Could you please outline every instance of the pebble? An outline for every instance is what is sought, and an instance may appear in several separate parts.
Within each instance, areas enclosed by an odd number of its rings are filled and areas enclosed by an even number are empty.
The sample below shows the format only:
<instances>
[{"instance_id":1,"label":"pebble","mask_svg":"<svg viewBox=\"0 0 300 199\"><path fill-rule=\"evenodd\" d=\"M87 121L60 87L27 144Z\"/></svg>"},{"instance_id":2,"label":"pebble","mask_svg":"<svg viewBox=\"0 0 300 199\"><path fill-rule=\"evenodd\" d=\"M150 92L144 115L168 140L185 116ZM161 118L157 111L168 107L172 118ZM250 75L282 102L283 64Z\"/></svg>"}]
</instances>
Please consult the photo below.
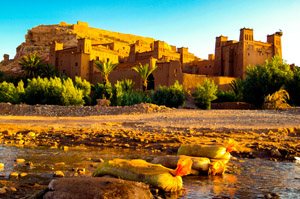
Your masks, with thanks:
<instances>
[{"instance_id":1,"label":"pebble","mask_svg":"<svg viewBox=\"0 0 300 199\"><path fill-rule=\"evenodd\" d=\"M14 187L10 187L9 189L8 187L8 191L15 192L18 190Z\"/></svg>"},{"instance_id":2,"label":"pebble","mask_svg":"<svg viewBox=\"0 0 300 199\"><path fill-rule=\"evenodd\" d=\"M69 147L68 146L64 146L61 148L65 151L69 150Z\"/></svg>"},{"instance_id":3,"label":"pebble","mask_svg":"<svg viewBox=\"0 0 300 199\"><path fill-rule=\"evenodd\" d=\"M15 172L11 172L13 173L10 173L9 177L12 178L18 178L19 174L20 173Z\"/></svg>"},{"instance_id":4,"label":"pebble","mask_svg":"<svg viewBox=\"0 0 300 199\"><path fill-rule=\"evenodd\" d=\"M0 188L0 194L5 194L6 193L6 189L3 187L4 188Z\"/></svg>"},{"instance_id":5,"label":"pebble","mask_svg":"<svg viewBox=\"0 0 300 199\"><path fill-rule=\"evenodd\" d=\"M28 175L27 173L21 173L18 175L22 178Z\"/></svg>"},{"instance_id":6,"label":"pebble","mask_svg":"<svg viewBox=\"0 0 300 199\"><path fill-rule=\"evenodd\" d=\"M35 137L37 135L33 132L30 132L26 135L29 137Z\"/></svg>"},{"instance_id":7,"label":"pebble","mask_svg":"<svg viewBox=\"0 0 300 199\"><path fill-rule=\"evenodd\" d=\"M0 163L0 169L4 169L4 163Z\"/></svg>"},{"instance_id":8,"label":"pebble","mask_svg":"<svg viewBox=\"0 0 300 199\"><path fill-rule=\"evenodd\" d=\"M65 176L63 172L61 171L56 171L53 173L53 177L64 177Z\"/></svg>"},{"instance_id":9,"label":"pebble","mask_svg":"<svg viewBox=\"0 0 300 199\"><path fill-rule=\"evenodd\" d=\"M15 162L18 163L24 163L25 161L25 159L16 159Z\"/></svg>"}]
</instances>

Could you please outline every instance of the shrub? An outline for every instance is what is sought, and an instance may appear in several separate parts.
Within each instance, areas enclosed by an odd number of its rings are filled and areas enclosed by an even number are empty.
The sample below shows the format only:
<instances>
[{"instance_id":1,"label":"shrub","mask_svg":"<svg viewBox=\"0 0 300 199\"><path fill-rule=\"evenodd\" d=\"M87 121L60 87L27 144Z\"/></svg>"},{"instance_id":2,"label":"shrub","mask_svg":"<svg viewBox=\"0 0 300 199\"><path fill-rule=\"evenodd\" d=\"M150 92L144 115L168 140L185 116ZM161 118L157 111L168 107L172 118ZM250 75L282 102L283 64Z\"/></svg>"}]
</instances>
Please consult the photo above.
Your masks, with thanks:
<instances>
[{"instance_id":1,"label":"shrub","mask_svg":"<svg viewBox=\"0 0 300 199\"><path fill-rule=\"evenodd\" d=\"M121 97L120 104L118 105L123 106L128 106L136 104L145 103L150 103L151 101L151 100L144 92L140 90L135 90L137 91L129 92L124 92Z\"/></svg>"},{"instance_id":2,"label":"shrub","mask_svg":"<svg viewBox=\"0 0 300 199\"><path fill-rule=\"evenodd\" d=\"M282 88L280 88L280 90L276 92L271 95L266 96L264 100L263 108L268 109L276 110L281 109L290 108L290 106L287 102L288 99L289 101L289 93L285 90Z\"/></svg>"},{"instance_id":3,"label":"shrub","mask_svg":"<svg viewBox=\"0 0 300 199\"><path fill-rule=\"evenodd\" d=\"M91 105L91 96L90 98L91 90L91 86L90 82L89 82L84 79L83 81L81 77L79 77L75 76L75 86L78 90L79 89L83 91L83 98L85 102L85 105Z\"/></svg>"},{"instance_id":4,"label":"shrub","mask_svg":"<svg viewBox=\"0 0 300 199\"><path fill-rule=\"evenodd\" d=\"M300 106L300 68L296 67L293 70L293 77L290 81L286 86L286 90L289 92L290 96L290 104L297 106Z\"/></svg>"},{"instance_id":5,"label":"shrub","mask_svg":"<svg viewBox=\"0 0 300 199\"><path fill-rule=\"evenodd\" d=\"M103 99L111 100L113 96L113 88L110 82L105 83L107 84L102 83L104 84L96 83L96 84L92 86L93 93L92 98L92 104L95 105L96 103L96 99Z\"/></svg>"},{"instance_id":6,"label":"shrub","mask_svg":"<svg viewBox=\"0 0 300 199\"><path fill-rule=\"evenodd\" d=\"M193 95L195 103L200 109L211 109L211 101L215 100L217 98L216 95L217 89L218 87L213 81L205 80L203 86L197 84L196 88L196 92Z\"/></svg>"},{"instance_id":7,"label":"shrub","mask_svg":"<svg viewBox=\"0 0 300 199\"><path fill-rule=\"evenodd\" d=\"M239 98L234 91L224 91L218 90L216 93L217 99L212 102L218 103L221 102L238 102L239 100Z\"/></svg>"},{"instance_id":8,"label":"shrub","mask_svg":"<svg viewBox=\"0 0 300 199\"><path fill-rule=\"evenodd\" d=\"M37 104L41 104L64 105L84 105L83 94L83 90L79 89L74 86L73 81L69 78L65 80L61 80L61 79L57 77L48 79L47 78L43 78L37 77L39 78L28 79L28 85L25 89L25 102L32 105Z\"/></svg>"},{"instance_id":9,"label":"shrub","mask_svg":"<svg viewBox=\"0 0 300 199\"><path fill-rule=\"evenodd\" d=\"M266 61L264 65L260 66L259 65L255 66L248 66L246 73L249 76L244 80L243 87L243 96L245 101L249 103L254 104L257 108L262 107L264 100L265 96L273 93L279 90L283 86L287 85L291 81L293 77L293 71L290 70L290 66L287 64L282 62L281 58L275 55L270 62Z\"/></svg>"},{"instance_id":10,"label":"shrub","mask_svg":"<svg viewBox=\"0 0 300 199\"><path fill-rule=\"evenodd\" d=\"M153 95L152 100L153 103L159 105L164 105L168 107L173 107L177 108L184 105L186 98L185 99L186 91L183 87L183 85L180 85L178 81L175 81L174 85L170 86L171 87L163 86L159 86L159 88L158 89L154 91Z\"/></svg>"},{"instance_id":11,"label":"shrub","mask_svg":"<svg viewBox=\"0 0 300 199\"><path fill-rule=\"evenodd\" d=\"M17 87L15 87L13 83L8 83L4 81L5 82L0 83L0 102L9 102L13 104L17 104L21 102L24 94L24 85L23 81L21 81L19 82Z\"/></svg>"},{"instance_id":12,"label":"shrub","mask_svg":"<svg viewBox=\"0 0 300 199\"><path fill-rule=\"evenodd\" d=\"M230 84L229 84L236 96L238 100L238 101L242 101L243 99L243 80L239 79L235 80L232 80Z\"/></svg>"}]
</instances>

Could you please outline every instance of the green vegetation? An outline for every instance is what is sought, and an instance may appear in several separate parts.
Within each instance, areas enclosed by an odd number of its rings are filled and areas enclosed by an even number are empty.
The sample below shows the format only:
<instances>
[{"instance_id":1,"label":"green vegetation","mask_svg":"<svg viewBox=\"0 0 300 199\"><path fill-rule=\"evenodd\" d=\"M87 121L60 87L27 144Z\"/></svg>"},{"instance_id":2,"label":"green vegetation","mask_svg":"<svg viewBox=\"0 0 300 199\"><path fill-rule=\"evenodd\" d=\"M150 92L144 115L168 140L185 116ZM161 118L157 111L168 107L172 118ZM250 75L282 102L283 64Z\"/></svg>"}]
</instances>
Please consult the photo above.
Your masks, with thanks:
<instances>
[{"instance_id":1,"label":"green vegetation","mask_svg":"<svg viewBox=\"0 0 300 199\"><path fill-rule=\"evenodd\" d=\"M38 73L39 69L43 64L39 56L35 53L32 53L28 55L22 57L20 63L19 61L19 66L20 64L22 70L24 70L24 74L26 78L33 78L38 76Z\"/></svg>"},{"instance_id":2,"label":"green vegetation","mask_svg":"<svg viewBox=\"0 0 300 199\"><path fill-rule=\"evenodd\" d=\"M263 107L265 109L269 109L276 110L281 109L290 108L290 106L287 102L290 98L289 93L285 90L282 88L281 87L279 91L277 91L271 95L269 93L269 95L265 97Z\"/></svg>"},{"instance_id":3,"label":"green vegetation","mask_svg":"<svg viewBox=\"0 0 300 199\"><path fill-rule=\"evenodd\" d=\"M270 62L266 61L264 65L260 66L259 65L255 66L248 66L246 73L248 76L243 83L243 99L247 102L254 105L259 108L263 106L264 99L267 95L271 94L279 90L283 86L288 85L293 79L293 72L288 64L282 62L281 58L275 55Z\"/></svg>"},{"instance_id":4,"label":"green vegetation","mask_svg":"<svg viewBox=\"0 0 300 199\"><path fill-rule=\"evenodd\" d=\"M79 89L74 86L73 81L69 78L65 80L61 80L61 79L57 77L48 79L47 78L43 78L37 77L39 78L28 79L28 84L25 89L25 93L24 102L32 105L37 104L41 104L64 105L84 105L83 94L83 90Z\"/></svg>"},{"instance_id":5,"label":"green vegetation","mask_svg":"<svg viewBox=\"0 0 300 199\"><path fill-rule=\"evenodd\" d=\"M159 105L164 105L168 107L173 107L177 108L184 105L186 99L185 94L186 96L186 91L183 87L183 85L180 85L178 81L176 81L173 85L169 87L165 86L159 86L159 88L158 89L154 91L153 98L153 103Z\"/></svg>"},{"instance_id":6,"label":"green vegetation","mask_svg":"<svg viewBox=\"0 0 300 199\"><path fill-rule=\"evenodd\" d=\"M293 70L293 77L286 86L286 90L289 92L290 96L290 104L297 106L300 106L300 68L296 67Z\"/></svg>"},{"instance_id":7,"label":"green vegetation","mask_svg":"<svg viewBox=\"0 0 300 199\"><path fill-rule=\"evenodd\" d=\"M143 64L139 63L140 64L131 68L136 71L141 77L143 81L143 88L146 93L147 93L148 79L148 78L153 71L157 69L158 66L155 66L149 70L149 64L141 65Z\"/></svg>"},{"instance_id":8,"label":"green vegetation","mask_svg":"<svg viewBox=\"0 0 300 199\"><path fill-rule=\"evenodd\" d=\"M230 81L232 82L229 84L235 94L236 98L237 96L237 101L242 101L243 99L243 81L241 79L237 79L237 80Z\"/></svg>"},{"instance_id":9,"label":"green vegetation","mask_svg":"<svg viewBox=\"0 0 300 199\"><path fill-rule=\"evenodd\" d=\"M87 80L82 80L82 78L76 76L75 79L75 87L78 89L83 91L83 98L86 106L87 105L91 105L91 96L90 98L91 90L91 86L90 82L86 81Z\"/></svg>"},{"instance_id":10,"label":"green vegetation","mask_svg":"<svg viewBox=\"0 0 300 199\"><path fill-rule=\"evenodd\" d=\"M102 76L103 76L104 84L108 83L109 81L109 79L108 78L110 73L116 68L118 64L113 64L112 61L108 61L102 60L104 61L98 61L96 60L95 62L96 66L99 70Z\"/></svg>"},{"instance_id":11,"label":"green vegetation","mask_svg":"<svg viewBox=\"0 0 300 199\"><path fill-rule=\"evenodd\" d=\"M13 83L8 83L4 81L5 82L0 83L0 102L9 102L13 104L18 104L22 102L23 94L24 96L24 85L23 81L21 81L19 82L17 87L15 87Z\"/></svg>"},{"instance_id":12,"label":"green vegetation","mask_svg":"<svg viewBox=\"0 0 300 199\"><path fill-rule=\"evenodd\" d=\"M199 83L196 88L196 92L193 95L195 103L200 109L205 109L210 110L211 108L211 101L215 100L217 98L216 94L218 87L213 81L206 80L205 79L204 84L202 87Z\"/></svg>"},{"instance_id":13,"label":"green vegetation","mask_svg":"<svg viewBox=\"0 0 300 199\"><path fill-rule=\"evenodd\" d=\"M239 98L234 91L225 91L219 90L216 92L216 97L218 98L213 101L214 103L227 102L238 102L239 100Z\"/></svg>"}]
</instances>

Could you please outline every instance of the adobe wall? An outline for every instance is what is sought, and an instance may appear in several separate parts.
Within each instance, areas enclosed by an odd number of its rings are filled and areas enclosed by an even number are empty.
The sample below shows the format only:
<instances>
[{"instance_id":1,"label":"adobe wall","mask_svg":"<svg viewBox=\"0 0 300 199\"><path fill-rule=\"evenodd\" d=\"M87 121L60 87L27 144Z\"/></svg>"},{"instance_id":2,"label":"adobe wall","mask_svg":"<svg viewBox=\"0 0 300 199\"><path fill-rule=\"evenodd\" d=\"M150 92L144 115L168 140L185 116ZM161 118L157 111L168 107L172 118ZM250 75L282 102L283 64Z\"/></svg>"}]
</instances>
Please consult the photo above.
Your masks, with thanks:
<instances>
[{"instance_id":1,"label":"adobe wall","mask_svg":"<svg viewBox=\"0 0 300 199\"><path fill-rule=\"evenodd\" d=\"M198 83L201 85L203 85L205 79L213 80L216 85L218 85L218 89L221 90L225 91L226 90L230 90L231 88L229 85L229 84L232 80L236 80L238 78L231 77L213 76L198 75L192 74L183 73L183 84L184 88L185 88L192 91L190 92L194 92L196 87Z\"/></svg>"},{"instance_id":2,"label":"adobe wall","mask_svg":"<svg viewBox=\"0 0 300 199\"><path fill-rule=\"evenodd\" d=\"M181 65L179 61L171 61L169 62L157 62L156 64L158 67L153 73L155 84L155 89L157 89L160 85L163 86L170 86L174 84L177 79L181 84L183 75L181 68Z\"/></svg>"}]
</instances>

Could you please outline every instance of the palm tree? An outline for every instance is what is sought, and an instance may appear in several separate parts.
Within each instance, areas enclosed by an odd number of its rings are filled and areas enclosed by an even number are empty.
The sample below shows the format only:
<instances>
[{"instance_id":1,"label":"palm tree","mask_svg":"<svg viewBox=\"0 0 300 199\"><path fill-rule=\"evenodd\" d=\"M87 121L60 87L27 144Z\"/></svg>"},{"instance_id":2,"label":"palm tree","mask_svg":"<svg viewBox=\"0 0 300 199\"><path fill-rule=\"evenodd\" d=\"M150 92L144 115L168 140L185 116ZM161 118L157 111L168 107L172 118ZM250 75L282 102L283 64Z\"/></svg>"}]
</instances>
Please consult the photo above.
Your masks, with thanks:
<instances>
[{"instance_id":1,"label":"palm tree","mask_svg":"<svg viewBox=\"0 0 300 199\"><path fill-rule=\"evenodd\" d=\"M109 82L108 77L111 72L115 69L118 64L113 64L112 61L108 61L106 62L105 60L101 61L97 61L96 59L95 63L97 68L98 68L104 79L104 82L105 84Z\"/></svg>"},{"instance_id":2,"label":"palm tree","mask_svg":"<svg viewBox=\"0 0 300 199\"><path fill-rule=\"evenodd\" d=\"M148 79L149 75L155 70L156 70L158 66L155 65L154 67L149 70L149 64L142 65L140 62L139 65L137 65L131 68L134 70L139 73L139 74L141 77L143 81L144 90L147 94Z\"/></svg>"},{"instance_id":3,"label":"palm tree","mask_svg":"<svg viewBox=\"0 0 300 199\"><path fill-rule=\"evenodd\" d=\"M37 54L38 53L31 53L31 54L23 56L19 62L18 64L19 64L24 72L26 77L29 78L37 77L38 75L39 68L42 64L42 60L40 58Z\"/></svg>"}]
</instances>

